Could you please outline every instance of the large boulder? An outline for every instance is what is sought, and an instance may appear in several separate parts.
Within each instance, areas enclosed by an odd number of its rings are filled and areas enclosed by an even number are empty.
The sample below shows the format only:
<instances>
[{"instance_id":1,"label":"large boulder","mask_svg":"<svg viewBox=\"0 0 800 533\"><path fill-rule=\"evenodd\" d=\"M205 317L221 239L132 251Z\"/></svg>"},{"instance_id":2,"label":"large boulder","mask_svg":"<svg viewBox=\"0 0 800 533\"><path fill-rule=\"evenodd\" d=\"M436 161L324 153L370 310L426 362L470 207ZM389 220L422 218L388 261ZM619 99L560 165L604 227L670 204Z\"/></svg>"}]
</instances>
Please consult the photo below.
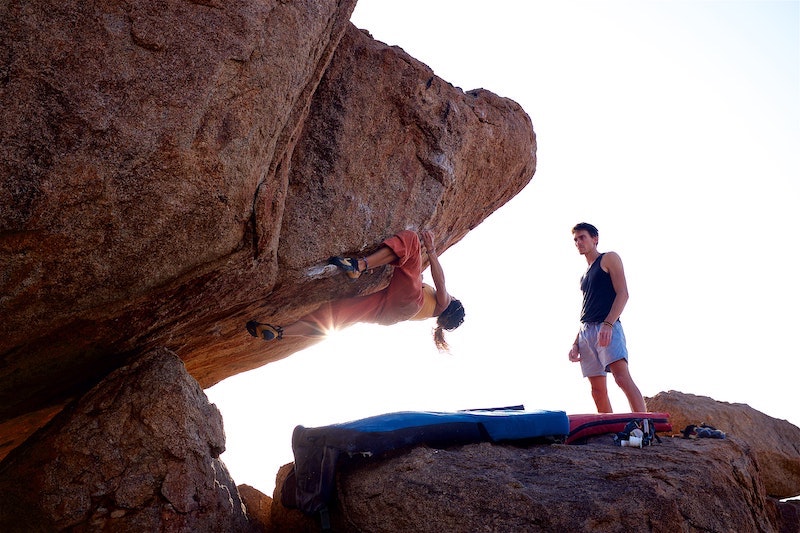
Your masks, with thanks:
<instances>
[{"instance_id":1,"label":"large boulder","mask_svg":"<svg viewBox=\"0 0 800 533\"><path fill-rule=\"evenodd\" d=\"M690 425L708 424L723 431L728 435L746 441L758 462L760 475L768 495L777 498L788 498L800 496L800 429L787 421L773 418L745 404L721 402L708 397L673 391L660 393L647 400L648 409L654 412L669 412L674 429L681 430Z\"/></svg>"},{"instance_id":2,"label":"large boulder","mask_svg":"<svg viewBox=\"0 0 800 533\"><path fill-rule=\"evenodd\" d=\"M250 531L251 526L235 484L219 457L226 447L221 415L175 355L166 350L159 350L139 359L135 364L118 369L77 402L71 405L0 463L0 530L7 532L52 531L58 530L135 532L148 531Z\"/></svg>"},{"instance_id":3,"label":"large boulder","mask_svg":"<svg viewBox=\"0 0 800 533\"><path fill-rule=\"evenodd\" d=\"M536 141L529 117L517 103L484 90L464 92L435 76L431 69L396 47L388 47L351 25L346 31L314 95L309 113L289 165L289 176L276 253L279 277L275 287L266 287L243 281L250 294L236 311L242 314L226 317L214 316L214 325L224 328L218 336L199 336L188 330L173 331L182 341L176 352L186 361L188 370L206 387L227 376L291 354L313 342L306 339L288 339L278 345L263 346L263 342L242 337L242 323L253 315L280 324L289 323L333 298L374 291L387 283L388 267L354 283L324 264L332 254L369 252L399 229L433 229L440 253L460 240L463 236L520 191L529 182L535 170Z\"/></svg>"},{"instance_id":4,"label":"large boulder","mask_svg":"<svg viewBox=\"0 0 800 533\"><path fill-rule=\"evenodd\" d=\"M241 328L219 326L213 316L224 317L261 287L273 287L278 275L275 253L281 212L253 214L257 204L274 204L285 195L287 165L315 89L347 25L356 0L328 0L209 2L35 0L0 4L0 277L0 422L44 408L41 421L68 398L80 394L125 360L125 353L144 353L150 345L180 348L183 335L172 336L178 323L209 340ZM3 443L18 444L18 435L4 433Z\"/></svg>"},{"instance_id":5,"label":"large boulder","mask_svg":"<svg viewBox=\"0 0 800 533\"><path fill-rule=\"evenodd\" d=\"M164 346L178 355L202 387L289 355L309 345L309 340L291 340L270 346L249 337L242 327L249 318L264 317L284 325L328 300L375 290L387 281L388 270L351 282L323 267L329 255L366 250L406 226L432 229L443 252L524 187L534 174L536 142L529 116L515 103L483 90L465 92L446 83L400 49L379 43L347 22L356 0L203 2L35 1L0 3L0 317L0 458L73 398L78 397L127 360Z\"/></svg>"},{"instance_id":6,"label":"large boulder","mask_svg":"<svg viewBox=\"0 0 800 533\"><path fill-rule=\"evenodd\" d=\"M541 445L537 446L484 444L436 449L420 446L377 457L341 457L337 468L336 489L324 516L307 515L282 505L285 490L291 490L290 476L293 464L279 470L270 518L272 530L315 531L323 520L329 520L337 531L631 531L641 529L652 531L800 531L800 500L779 501L799 494L793 483L798 461L796 451L800 429L785 421L772 418L745 405L719 402L710 398L670 391L646 400L653 412L668 412L674 429L706 423L727 431L726 439L685 437L677 431L644 448L618 447L611 434L593 437L584 445Z\"/></svg>"},{"instance_id":7,"label":"large boulder","mask_svg":"<svg viewBox=\"0 0 800 533\"><path fill-rule=\"evenodd\" d=\"M756 461L746 443L735 438L724 440L690 440L663 438L663 443L642 449L615 447L610 435L591 439L587 445L546 445L523 447L485 443L447 449L416 447L407 453L384 460L363 459L349 462L339 471L337 496L330 506L330 519L335 531L393 532L398 531L512 531L519 532L576 531L610 532L644 530L658 532L691 531L730 532L780 531L783 523L776 502L766 497ZM299 527L311 530L298 511L273 513L275 531ZM279 502L281 486L277 488L274 501Z\"/></svg>"}]
</instances>

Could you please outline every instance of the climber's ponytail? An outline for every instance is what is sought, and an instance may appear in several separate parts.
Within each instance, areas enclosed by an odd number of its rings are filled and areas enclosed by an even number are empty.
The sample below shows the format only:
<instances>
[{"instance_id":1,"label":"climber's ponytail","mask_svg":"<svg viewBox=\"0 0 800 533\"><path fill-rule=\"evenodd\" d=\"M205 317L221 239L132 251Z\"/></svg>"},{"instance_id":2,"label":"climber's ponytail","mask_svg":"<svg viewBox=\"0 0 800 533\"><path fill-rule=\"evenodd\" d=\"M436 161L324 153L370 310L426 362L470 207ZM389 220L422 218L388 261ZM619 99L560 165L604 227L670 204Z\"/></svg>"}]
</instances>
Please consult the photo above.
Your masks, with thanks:
<instances>
[{"instance_id":1,"label":"climber's ponytail","mask_svg":"<svg viewBox=\"0 0 800 533\"><path fill-rule=\"evenodd\" d=\"M440 352L449 350L449 346L444 337L444 331L441 326L437 326L434 330L433 335L434 341L437 348Z\"/></svg>"}]
</instances>

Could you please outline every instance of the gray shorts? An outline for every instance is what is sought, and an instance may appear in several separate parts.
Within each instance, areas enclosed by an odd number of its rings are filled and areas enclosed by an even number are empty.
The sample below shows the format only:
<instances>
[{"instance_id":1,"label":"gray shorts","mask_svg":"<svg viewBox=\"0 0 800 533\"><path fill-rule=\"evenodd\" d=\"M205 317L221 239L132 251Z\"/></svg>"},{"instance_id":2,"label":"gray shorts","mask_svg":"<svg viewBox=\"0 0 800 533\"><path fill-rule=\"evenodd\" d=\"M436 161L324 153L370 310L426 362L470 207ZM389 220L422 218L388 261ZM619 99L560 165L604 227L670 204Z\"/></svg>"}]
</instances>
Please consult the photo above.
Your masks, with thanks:
<instances>
[{"instance_id":1,"label":"gray shorts","mask_svg":"<svg viewBox=\"0 0 800 533\"><path fill-rule=\"evenodd\" d=\"M598 333L603 323L585 323L581 325L578 341L578 346L581 359L580 363L582 371L584 377L605 376L609 371L609 366L616 361L623 359L628 360L628 355L625 337L621 322L617 321L614 325L610 344L605 347L597 346Z\"/></svg>"}]
</instances>

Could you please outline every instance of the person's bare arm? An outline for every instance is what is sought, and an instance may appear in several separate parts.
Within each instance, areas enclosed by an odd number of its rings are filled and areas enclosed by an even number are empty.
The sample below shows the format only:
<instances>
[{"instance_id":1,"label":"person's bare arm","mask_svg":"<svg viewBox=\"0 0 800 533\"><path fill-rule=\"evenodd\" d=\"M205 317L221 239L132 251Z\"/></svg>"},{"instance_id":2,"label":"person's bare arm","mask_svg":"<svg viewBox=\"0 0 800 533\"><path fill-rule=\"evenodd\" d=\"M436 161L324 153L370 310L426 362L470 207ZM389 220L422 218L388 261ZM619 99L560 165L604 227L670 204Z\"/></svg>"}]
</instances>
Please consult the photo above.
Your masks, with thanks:
<instances>
[{"instance_id":1,"label":"person's bare arm","mask_svg":"<svg viewBox=\"0 0 800 533\"><path fill-rule=\"evenodd\" d=\"M579 350L579 333L576 337L574 342L568 354L568 359L573 362L580 362L581 358Z\"/></svg>"},{"instance_id":2,"label":"person's bare arm","mask_svg":"<svg viewBox=\"0 0 800 533\"><path fill-rule=\"evenodd\" d=\"M437 255L433 233L428 230L421 232L422 241L426 248L432 278L436 292L436 306L434 310L434 316L438 316L450 304L451 298L446 289L445 280L445 276Z\"/></svg>"},{"instance_id":3,"label":"person's bare arm","mask_svg":"<svg viewBox=\"0 0 800 533\"><path fill-rule=\"evenodd\" d=\"M607 324L614 324L620 317L629 298L628 290L622 261L618 254L614 252L608 252L602 256L601 268L609 274L616 294L612 307L604 321L604 324L601 328L598 340L599 346L606 346L610 343L612 332L612 327Z\"/></svg>"}]
</instances>

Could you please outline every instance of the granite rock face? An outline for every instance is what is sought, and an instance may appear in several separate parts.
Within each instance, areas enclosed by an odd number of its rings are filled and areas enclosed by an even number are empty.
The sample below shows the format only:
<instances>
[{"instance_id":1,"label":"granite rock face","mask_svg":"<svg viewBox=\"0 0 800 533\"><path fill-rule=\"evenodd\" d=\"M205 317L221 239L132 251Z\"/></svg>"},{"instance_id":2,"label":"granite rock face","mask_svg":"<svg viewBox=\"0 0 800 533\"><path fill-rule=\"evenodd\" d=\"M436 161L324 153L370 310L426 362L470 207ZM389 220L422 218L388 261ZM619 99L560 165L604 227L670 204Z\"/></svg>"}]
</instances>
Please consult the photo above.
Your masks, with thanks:
<instances>
[{"instance_id":1,"label":"granite rock face","mask_svg":"<svg viewBox=\"0 0 800 533\"><path fill-rule=\"evenodd\" d=\"M286 324L328 300L377 290L391 274L386 268L351 282L323 265L331 254L366 252L400 228L433 229L442 253L521 190L535 174L536 140L529 117L516 103L482 89L465 92L436 77L427 66L348 24L356 0L118 1L0 2L0 460L0 531L316 531L317 519L280 506L280 486L273 500L246 486L240 494L219 458L225 446L221 417L201 390L227 377L285 357L309 345L297 339L269 346L244 334L243 322L255 316ZM704 421L728 432L727 440L665 438L664 444L644 449L616 448L603 436L584 446L499 446L484 444L445 449L418 447L383 461L350 462L342 467L330 518L340 531L619 530L798 531L798 505L772 499L799 494L798 428L745 407L672 392L647 400L651 410L671 412L673 427Z\"/></svg>"},{"instance_id":2,"label":"granite rock face","mask_svg":"<svg viewBox=\"0 0 800 533\"><path fill-rule=\"evenodd\" d=\"M562 531L637 531L672 532L677 531L780 531L777 504L766 497L756 464L746 444L735 439L720 441L708 439L694 441L666 438L663 444L642 449L615 447L610 436L592 438L586 445L547 445L519 447L485 443L445 449L417 447L404 454L384 461L363 460L346 465L339 473L337 498L330 507L330 519L336 531L392 532L397 531L508 531L531 532ZM272 515L274 531L290 530L312 531L308 518L297 511L283 510ZM273 508L280 500L280 486L274 498Z\"/></svg>"},{"instance_id":3,"label":"granite rock face","mask_svg":"<svg viewBox=\"0 0 800 533\"><path fill-rule=\"evenodd\" d=\"M723 431L727 434L746 441L759 464L760 476L769 495L775 498L789 498L800 496L800 429L787 421L776 419L758 411L745 404L735 404L720 402L708 397L673 391L667 391L647 399L648 409L657 412L670 412L673 426L676 430L682 430L691 424L698 425L705 423Z\"/></svg>"},{"instance_id":4,"label":"granite rock face","mask_svg":"<svg viewBox=\"0 0 800 533\"><path fill-rule=\"evenodd\" d=\"M165 346L177 351L185 341L177 331L180 324L209 342L223 334L221 322L258 287L272 287L278 276L275 253L281 213L255 220L254 205L275 202L286 188L286 173L277 171L291 154L314 91L347 25L355 0L331 0L204 2L36 0L0 3L0 317L0 423L42 409L34 418L44 420L69 398L81 394L126 360L126 355ZM3 443L19 444L15 430L2 426ZM276 237L255 245L256 237L270 230ZM243 288L243 277L253 281Z\"/></svg>"},{"instance_id":5,"label":"granite rock face","mask_svg":"<svg viewBox=\"0 0 800 533\"><path fill-rule=\"evenodd\" d=\"M147 354L135 363L117 370L77 402L70 405L41 430L10 454L0 465L0 530L8 532L69 530L134 532L149 531L253 531L236 486L218 456L224 451L225 439L221 416L175 355L164 349Z\"/></svg>"},{"instance_id":6,"label":"granite rock face","mask_svg":"<svg viewBox=\"0 0 800 533\"><path fill-rule=\"evenodd\" d=\"M336 531L602 531L629 531L800 532L800 500L782 502L777 498L800 496L792 480L800 457L793 450L799 429L785 421L771 418L745 405L718 402L705 397L671 391L647 399L648 408L655 412L669 412L675 435L661 435L661 442L645 448L617 447L611 434L591 438L586 445L561 445L516 446L485 443L439 449L419 446L378 458L342 459L338 468L336 493L329 505L330 521ZM285 481L293 468L288 464L279 471L270 517L272 531L316 531L321 519L281 505ZM684 438L676 429L704 422L726 430L726 439Z\"/></svg>"},{"instance_id":7,"label":"granite rock face","mask_svg":"<svg viewBox=\"0 0 800 533\"><path fill-rule=\"evenodd\" d=\"M251 318L265 318L284 325L329 300L375 290L386 282L389 271L377 271L353 284L323 267L329 255L367 250L400 229L432 228L442 253L525 186L534 174L536 143L530 119L516 103L483 90L465 92L436 77L428 67L399 50L376 41L347 22L356 0L198 2L44 1L0 3L0 317L0 457L114 369L152 350L166 348L177 354L202 387L295 353L310 342L297 339L270 346L247 336L242 325Z\"/></svg>"}]
</instances>

